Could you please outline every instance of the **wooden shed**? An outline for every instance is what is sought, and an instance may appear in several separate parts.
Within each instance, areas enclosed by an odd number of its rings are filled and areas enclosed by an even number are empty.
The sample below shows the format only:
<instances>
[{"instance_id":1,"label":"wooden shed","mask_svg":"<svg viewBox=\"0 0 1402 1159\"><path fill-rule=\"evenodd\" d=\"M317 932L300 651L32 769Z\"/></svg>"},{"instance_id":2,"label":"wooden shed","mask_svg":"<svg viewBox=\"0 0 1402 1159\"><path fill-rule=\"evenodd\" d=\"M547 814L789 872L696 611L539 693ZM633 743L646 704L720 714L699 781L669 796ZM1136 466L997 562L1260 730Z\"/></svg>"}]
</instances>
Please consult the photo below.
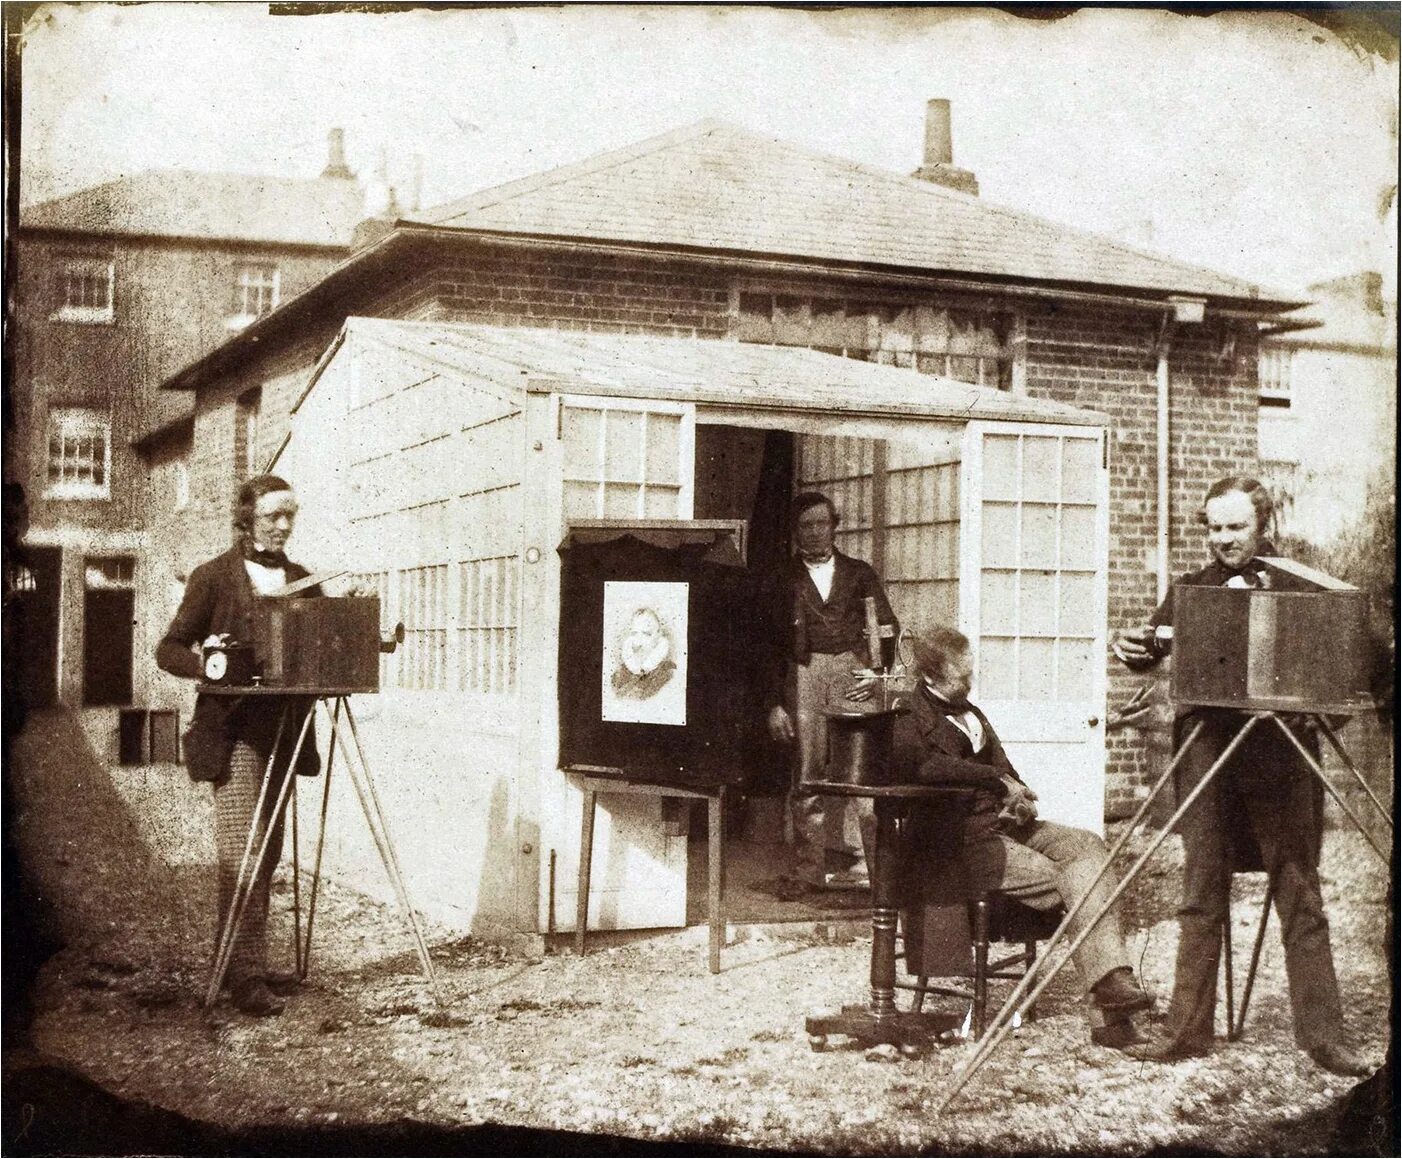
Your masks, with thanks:
<instances>
[{"instance_id":1,"label":"wooden shed","mask_svg":"<svg viewBox=\"0 0 1402 1159\"><path fill-rule=\"evenodd\" d=\"M476 933L572 929L581 799L559 767L558 660L561 636L559 547L576 521L656 519L746 520L752 567L773 566L789 549L780 539L787 495L800 488L826 491L843 511L839 547L877 562L903 625L955 624L975 642L978 695L1049 817L1099 830L1103 823L1108 468L1105 417L1061 404L806 349L677 338L351 318L321 359L293 413L291 434L274 468L294 481L304 502L296 555L316 568L345 567L380 592L385 618L405 622L406 643L384 662L381 695L361 699L362 730L416 899L435 915ZM595 848L590 928L664 927L685 924L688 841L653 799L604 798ZM338 855L378 876L346 823ZM760 484L777 461L786 475L780 490Z\"/></svg>"}]
</instances>

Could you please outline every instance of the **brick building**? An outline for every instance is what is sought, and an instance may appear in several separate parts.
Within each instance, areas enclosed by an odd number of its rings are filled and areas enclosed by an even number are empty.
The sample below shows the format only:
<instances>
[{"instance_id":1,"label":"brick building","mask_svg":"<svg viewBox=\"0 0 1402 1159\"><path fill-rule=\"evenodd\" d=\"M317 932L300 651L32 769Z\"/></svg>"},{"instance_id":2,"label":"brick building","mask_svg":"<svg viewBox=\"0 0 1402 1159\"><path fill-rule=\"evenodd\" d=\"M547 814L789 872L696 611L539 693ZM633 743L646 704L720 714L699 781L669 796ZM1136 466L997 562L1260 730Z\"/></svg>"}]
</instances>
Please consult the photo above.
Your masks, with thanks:
<instances>
[{"instance_id":1,"label":"brick building","mask_svg":"<svg viewBox=\"0 0 1402 1159\"><path fill-rule=\"evenodd\" d=\"M1143 790L1138 748L1117 736L1106 746L1103 708L1127 692L1128 677L1107 661L1108 627L1140 618L1172 575L1197 565L1203 553L1195 516L1206 484L1223 473L1257 469L1257 345L1298 304L1257 286L982 202L948 153L948 131L936 104L926 145L934 149L915 177L844 162L711 121L398 220L349 262L167 381L167 390L194 392L190 505L180 516L152 524L168 572L148 569L154 623L171 611L187 568L227 544L226 516L242 461L239 401L257 391L262 407L252 461L297 467L295 482L339 505L298 535L301 548L326 564L338 545L377 553L372 576L411 635L403 655L386 667L385 717L401 713L399 738L410 748L446 720L479 714L501 726L458 750L457 766L417 787L413 778L395 779L430 857L445 814L482 868L477 874L425 864L433 900L465 925L489 918L511 927L547 928L542 816L531 813L545 780L498 783L484 773L508 765L519 743L515 727L537 710L517 700L517 676L535 662L524 643L523 561L555 545L523 539L531 530L507 494L529 489L530 471L484 484L479 457L507 454L468 431L444 426L460 395L435 395L424 383L471 384L516 367L524 383L555 367L561 382L624 376L629 358L656 369L659 382L686 369L678 405L724 410L715 393L734 398L730 412L761 428L763 407L788 407L784 435L793 484L819 482L840 494L847 547L872 559L895 589L909 583L927 611L963 624L980 646L983 700L1038 718L1064 673L1076 671L1088 695L1062 699L1063 722L1086 752L1104 754L1104 810L1120 816ZM932 419L970 383L968 418L988 421L1006 405L1017 422L1062 423L1056 438L1070 439L1076 422L1109 423L1096 456L1105 472L1105 560L1079 578L1036 564L1035 505L1015 495L980 509L987 543L1022 545L1004 560L967 560L978 554L968 532L961 539L958 491L975 487L955 452L943 465L955 467L950 492L939 492L941 461L895 462L879 392L912 399L927 374ZM340 417L310 417L332 391L321 382L396 381L403 393L381 451L327 465L326 453L358 402ZM736 512L701 511L702 479L761 451L697 417L677 510L689 518ZM900 508L899 474L910 468L952 505L911 523ZM896 378L852 386L860 401L831 397L823 380L848 381L839 364L808 352L883 364ZM475 632L496 632L506 643L506 670L496 687L464 660ZM706 349L758 343L775 352L749 388ZM1068 606L1098 609L1095 622L1062 654ZM924 547L965 561L911 564L905 537L917 527ZM774 402L784 375L808 375L807 401ZM998 590L1028 609L1026 623L999 626ZM463 548L462 528L482 526L495 548ZM1091 509L1083 529L1056 531L1056 542L1092 541ZM463 493L444 496L434 482L461 473ZM617 515L601 474L597 515ZM590 335L563 349L544 330ZM162 452L166 470L179 470L181 446ZM629 484L631 499L643 505L647 483ZM463 768L462 750L480 753L480 767ZM975 573L983 587L971 591L959 577ZM362 319L399 320L378 331ZM641 347L636 335L669 340Z\"/></svg>"},{"instance_id":2,"label":"brick building","mask_svg":"<svg viewBox=\"0 0 1402 1159\"><path fill-rule=\"evenodd\" d=\"M354 227L362 217L362 190L340 158L339 132L325 173L314 181L174 171L145 172L22 209L15 241L14 319L8 335L14 428L6 433L5 479L24 485L31 516L26 540L37 583L26 691L35 704L123 704L145 697L147 664L133 661L133 630L143 640L150 630L132 593L144 567L148 520L201 498L186 476L183 450L151 477L140 453L148 437L157 448L188 443L189 399L158 389L164 379L319 280L347 255ZM235 411L245 470L261 410L256 395L246 395Z\"/></svg>"}]
</instances>

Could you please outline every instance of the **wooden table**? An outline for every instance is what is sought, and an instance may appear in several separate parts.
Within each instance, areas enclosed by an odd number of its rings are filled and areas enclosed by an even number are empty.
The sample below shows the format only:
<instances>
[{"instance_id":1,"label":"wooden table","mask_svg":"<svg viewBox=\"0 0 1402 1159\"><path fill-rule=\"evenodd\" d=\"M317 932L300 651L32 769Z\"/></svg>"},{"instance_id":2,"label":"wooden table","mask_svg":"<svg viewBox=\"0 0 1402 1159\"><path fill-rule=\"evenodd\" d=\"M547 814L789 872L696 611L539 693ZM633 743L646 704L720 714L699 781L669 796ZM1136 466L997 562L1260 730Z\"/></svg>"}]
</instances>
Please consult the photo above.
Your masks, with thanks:
<instances>
[{"instance_id":1,"label":"wooden table","mask_svg":"<svg viewBox=\"0 0 1402 1159\"><path fill-rule=\"evenodd\" d=\"M829 1035L843 1035L863 1046L890 1044L911 1055L933 1044L939 1035L960 1026L963 1016L949 1013L900 1012L895 1006L895 941L903 854L899 822L915 800L960 800L971 791L963 786L916 784L860 786L836 782L809 783L809 790L826 795L863 796L873 798L876 826L873 848L869 851L872 898L872 942L869 1004L844 1006L839 1013L807 1016L804 1023L813 1049L824 1049Z\"/></svg>"},{"instance_id":2,"label":"wooden table","mask_svg":"<svg viewBox=\"0 0 1402 1159\"><path fill-rule=\"evenodd\" d=\"M581 956L585 954L594 826L597 798L600 793L620 793L664 798L703 799L708 802L708 887L709 969L712 974L720 973L720 952L725 938L724 895L724 814L727 784L698 782L690 786L649 779L643 774L605 766L570 765L563 769L584 793L582 814L575 939L576 953Z\"/></svg>"}]
</instances>

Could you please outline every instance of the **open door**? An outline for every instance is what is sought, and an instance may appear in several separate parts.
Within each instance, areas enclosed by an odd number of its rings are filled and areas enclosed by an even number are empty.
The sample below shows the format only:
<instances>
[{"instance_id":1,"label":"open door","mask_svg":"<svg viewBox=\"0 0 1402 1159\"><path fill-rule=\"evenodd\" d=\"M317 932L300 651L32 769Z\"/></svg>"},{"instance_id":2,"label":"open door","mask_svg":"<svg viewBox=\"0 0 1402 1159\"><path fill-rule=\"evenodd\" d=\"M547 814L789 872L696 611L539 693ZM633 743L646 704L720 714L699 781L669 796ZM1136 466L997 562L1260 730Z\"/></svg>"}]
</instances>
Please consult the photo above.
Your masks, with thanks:
<instances>
[{"instance_id":1,"label":"open door","mask_svg":"<svg viewBox=\"0 0 1402 1159\"><path fill-rule=\"evenodd\" d=\"M961 513L961 628L973 643L976 661L975 695L1000 734L1016 767L1040 797L1043 817L1101 832L1104 819L1104 785L1108 528L1108 476L1103 428L973 421L966 428Z\"/></svg>"},{"instance_id":2,"label":"open door","mask_svg":"<svg viewBox=\"0 0 1402 1159\"><path fill-rule=\"evenodd\" d=\"M564 533L572 521L606 519L692 519L694 480L695 411L692 405L600 397L559 396L554 399L556 436L552 468L558 517L551 522ZM603 794L598 800L588 918L590 930L677 927L686 925L687 840L685 827L664 817L663 804L658 798ZM582 796L561 771L547 770L541 789L542 839L554 854L554 873L550 873L549 858L542 858L541 903L542 929L572 930L576 906ZM552 662L545 703L547 715L556 713L558 678ZM558 718L541 721L551 739L545 751L556 754ZM560 634L568 641L569 624L559 624Z\"/></svg>"}]
</instances>

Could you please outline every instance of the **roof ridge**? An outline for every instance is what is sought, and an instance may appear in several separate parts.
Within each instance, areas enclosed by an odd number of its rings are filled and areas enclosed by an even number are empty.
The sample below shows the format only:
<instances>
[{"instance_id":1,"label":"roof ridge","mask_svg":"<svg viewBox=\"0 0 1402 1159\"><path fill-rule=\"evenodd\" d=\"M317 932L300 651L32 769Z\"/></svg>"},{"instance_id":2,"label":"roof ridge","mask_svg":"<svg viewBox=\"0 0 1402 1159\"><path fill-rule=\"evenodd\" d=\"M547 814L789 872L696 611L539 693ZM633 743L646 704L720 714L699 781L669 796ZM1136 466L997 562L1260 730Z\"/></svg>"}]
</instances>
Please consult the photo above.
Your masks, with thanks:
<instances>
[{"instance_id":1,"label":"roof ridge","mask_svg":"<svg viewBox=\"0 0 1402 1159\"><path fill-rule=\"evenodd\" d=\"M173 176L263 182L271 181L289 184L318 185L323 182L334 182L342 179L320 177L291 177L280 174L258 173L244 173L228 170L208 170L171 166L160 166L138 170L22 206L21 214L56 205L74 198L90 196L106 189L147 179Z\"/></svg>"},{"instance_id":2,"label":"roof ridge","mask_svg":"<svg viewBox=\"0 0 1402 1159\"><path fill-rule=\"evenodd\" d=\"M604 171L638 157L726 127L726 122L713 118L704 119L610 150L589 155L583 158L481 190L403 220L424 224L448 224L447 219L474 209L482 209L559 182Z\"/></svg>"},{"instance_id":3,"label":"roof ridge","mask_svg":"<svg viewBox=\"0 0 1402 1159\"><path fill-rule=\"evenodd\" d=\"M1160 262L1182 269L1228 279L1253 290L1262 296L1262 285L1249 279L1119 240L1098 232L1028 211L1015 208L917 177L863 162L820 151L779 138L766 138L743 127L726 125L785 150L850 168L869 176L918 190L927 195L979 207L1011 219L1034 222L1060 232L1066 232L1110 246L1138 257Z\"/></svg>"}]
</instances>

